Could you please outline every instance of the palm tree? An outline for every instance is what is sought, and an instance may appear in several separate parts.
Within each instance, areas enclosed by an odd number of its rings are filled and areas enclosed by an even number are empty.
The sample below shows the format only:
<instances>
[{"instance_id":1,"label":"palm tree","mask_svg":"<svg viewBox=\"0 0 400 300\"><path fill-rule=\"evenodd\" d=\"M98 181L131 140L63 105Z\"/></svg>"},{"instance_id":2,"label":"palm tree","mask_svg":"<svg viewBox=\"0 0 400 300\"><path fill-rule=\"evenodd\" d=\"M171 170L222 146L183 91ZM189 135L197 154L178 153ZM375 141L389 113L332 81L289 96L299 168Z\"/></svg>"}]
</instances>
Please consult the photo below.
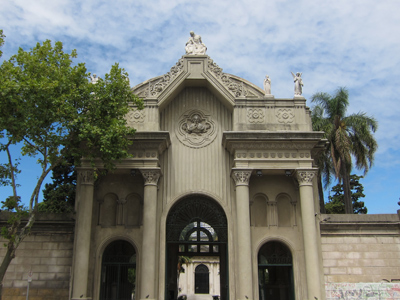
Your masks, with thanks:
<instances>
[{"instance_id":1,"label":"palm tree","mask_svg":"<svg viewBox=\"0 0 400 300\"><path fill-rule=\"evenodd\" d=\"M313 129L325 131L325 137L328 141L329 145L325 152L320 157L322 162L318 161L322 177L329 182L330 174L333 172L338 180L343 183L345 207L345 213L353 213L350 186L350 174L352 167L352 158L354 158L356 168L364 171L364 176L373 164L374 157L377 147L377 143L372 135L377 129L377 121L372 117L367 116L364 112L353 114L346 116L346 112L349 105L348 92L346 88L339 88L333 96L326 93L317 93L312 96L312 102L317 103L313 110Z\"/></svg>"}]
</instances>

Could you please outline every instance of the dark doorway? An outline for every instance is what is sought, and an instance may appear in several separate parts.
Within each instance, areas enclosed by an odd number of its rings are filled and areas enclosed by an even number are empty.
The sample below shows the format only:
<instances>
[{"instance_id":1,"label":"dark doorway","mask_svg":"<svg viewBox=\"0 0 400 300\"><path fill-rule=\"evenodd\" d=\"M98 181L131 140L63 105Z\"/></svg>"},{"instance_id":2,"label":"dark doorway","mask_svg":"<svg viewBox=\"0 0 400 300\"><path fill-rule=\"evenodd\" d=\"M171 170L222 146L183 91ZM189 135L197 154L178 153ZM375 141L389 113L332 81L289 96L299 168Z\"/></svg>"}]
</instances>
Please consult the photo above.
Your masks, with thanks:
<instances>
[{"instance_id":1,"label":"dark doorway","mask_svg":"<svg viewBox=\"0 0 400 300\"><path fill-rule=\"evenodd\" d=\"M103 254L102 263L100 300L130 300L135 297L136 269L136 253L134 248L128 241L118 240L108 245Z\"/></svg>"},{"instance_id":2,"label":"dark doorway","mask_svg":"<svg viewBox=\"0 0 400 300\"><path fill-rule=\"evenodd\" d=\"M293 276L292 255L290 249L282 243L277 241L272 241L263 245L259 252L258 257L259 294L259 300L294 300L294 285Z\"/></svg>"},{"instance_id":3,"label":"dark doorway","mask_svg":"<svg viewBox=\"0 0 400 300\"><path fill-rule=\"evenodd\" d=\"M195 272L195 293L198 294L209 294L209 271L208 267L203 264L201 264L196 267Z\"/></svg>"},{"instance_id":4,"label":"dark doorway","mask_svg":"<svg viewBox=\"0 0 400 300\"><path fill-rule=\"evenodd\" d=\"M192 195L181 200L172 207L167 218L166 240L167 244L166 259L167 266L166 271L166 300L173 300L177 299L179 293L178 284L180 274L177 270L178 262L181 257L188 257L189 259L197 256L208 257L218 257L220 265L220 296L221 300L228 300L228 275L227 252L227 220L224 212L221 206L212 199L208 197L200 195ZM200 292L196 288L195 293L202 293L209 294L209 287L208 268L204 265L207 269L207 279L205 278L206 274L203 268L204 273L195 271L195 280L194 285L199 287ZM207 291L204 282L207 280L208 284Z\"/></svg>"}]
</instances>

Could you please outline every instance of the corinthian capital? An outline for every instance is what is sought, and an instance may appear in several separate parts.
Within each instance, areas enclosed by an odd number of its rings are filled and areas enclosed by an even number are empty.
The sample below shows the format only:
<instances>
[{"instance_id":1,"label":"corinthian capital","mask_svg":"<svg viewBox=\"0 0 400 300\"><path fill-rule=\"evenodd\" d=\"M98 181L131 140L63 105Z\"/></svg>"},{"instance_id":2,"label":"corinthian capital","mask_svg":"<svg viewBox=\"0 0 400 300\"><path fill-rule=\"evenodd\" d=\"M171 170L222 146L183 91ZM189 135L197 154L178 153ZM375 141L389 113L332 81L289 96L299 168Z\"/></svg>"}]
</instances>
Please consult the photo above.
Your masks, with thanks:
<instances>
[{"instance_id":1,"label":"corinthian capital","mask_svg":"<svg viewBox=\"0 0 400 300\"><path fill-rule=\"evenodd\" d=\"M144 179L145 183L145 185L157 185L158 181L159 178L161 174L161 170L159 169L141 169L140 171Z\"/></svg>"},{"instance_id":2,"label":"corinthian capital","mask_svg":"<svg viewBox=\"0 0 400 300\"><path fill-rule=\"evenodd\" d=\"M80 182L80 184L85 185L93 185L94 183L94 171L92 170L79 170L78 173L78 178Z\"/></svg>"},{"instance_id":3,"label":"corinthian capital","mask_svg":"<svg viewBox=\"0 0 400 300\"><path fill-rule=\"evenodd\" d=\"M312 185L312 183L313 179L317 172L317 170L313 169L308 169L306 170L297 170L296 175L296 177L299 183L299 186L306 185Z\"/></svg>"},{"instance_id":4,"label":"corinthian capital","mask_svg":"<svg viewBox=\"0 0 400 300\"><path fill-rule=\"evenodd\" d=\"M232 172L232 176L235 182L236 186L245 185L249 185L250 175L251 177L252 170L235 170Z\"/></svg>"}]
</instances>

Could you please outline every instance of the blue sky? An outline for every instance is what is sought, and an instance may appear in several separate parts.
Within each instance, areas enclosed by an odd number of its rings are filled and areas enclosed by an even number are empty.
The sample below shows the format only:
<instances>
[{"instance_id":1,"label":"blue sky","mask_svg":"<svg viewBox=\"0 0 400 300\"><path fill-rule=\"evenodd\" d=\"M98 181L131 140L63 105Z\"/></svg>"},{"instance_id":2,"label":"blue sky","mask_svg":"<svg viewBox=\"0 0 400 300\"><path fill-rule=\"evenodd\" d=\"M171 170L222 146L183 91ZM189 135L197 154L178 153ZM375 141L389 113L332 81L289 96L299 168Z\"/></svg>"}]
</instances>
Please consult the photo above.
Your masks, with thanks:
<instances>
[{"instance_id":1,"label":"blue sky","mask_svg":"<svg viewBox=\"0 0 400 300\"><path fill-rule=\"evenodd\" d=\"M208 49L207 53L225 72L242 77L261 87L266 73L272 79L272 93L277 98L293 97L293 83L290 71L303 73L303 95L309 100L314 93L322 91L332 93L340 86L348 87L350 95L349 114L362 111L378 120L379 128L375 135L379 145L374 165L362 182L365 188L365 201L370 213L395 213L400 195L400 177L397 171L400 167L400 109L398 92L400 80L400 20L398 16L400 1L392 0L347 0L327 1L323 0L267 1L254 0L240 1L177 0L161 1L138 0L132 1L98 1L88 0L82 1L0 0L0 26L7 37L1 60L7 59L21 47L26 50L47 39L63 42L66 52L76 48L78 55L76 62L85 62L88 70L102 77L116 61L129 72L132 87L153 77L167 73L185 52L184 47L191 30L200 35ZM19 178L23 190L22 197L27 198L32 189L31 185L38 173L34 168L35 162L33 158L26 166ZM10 193L6 188L1 187L1 196Z\"/></svg>"}]
</instances>

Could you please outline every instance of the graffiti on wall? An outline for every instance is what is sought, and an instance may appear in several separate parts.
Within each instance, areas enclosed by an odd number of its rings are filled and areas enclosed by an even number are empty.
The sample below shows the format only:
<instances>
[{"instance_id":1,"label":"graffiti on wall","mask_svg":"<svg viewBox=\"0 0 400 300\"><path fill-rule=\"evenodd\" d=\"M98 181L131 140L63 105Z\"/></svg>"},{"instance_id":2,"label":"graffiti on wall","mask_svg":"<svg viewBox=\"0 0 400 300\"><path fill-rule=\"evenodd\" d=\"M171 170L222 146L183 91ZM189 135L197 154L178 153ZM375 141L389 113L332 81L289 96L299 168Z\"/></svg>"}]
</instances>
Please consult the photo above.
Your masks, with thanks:
<instances>
[{"instance_id":1,"label":"graffiti on wall","mask_svg":"<svg viewBox=\"0 0 400 300\"><path fill-rule=\"evenodd\" d=\"M382 300L400 300L400 283L394 283L383 282L379 283L325 283L326 297L327 300L351 300L355 299Z\"/></svg>"}]
</instances>

